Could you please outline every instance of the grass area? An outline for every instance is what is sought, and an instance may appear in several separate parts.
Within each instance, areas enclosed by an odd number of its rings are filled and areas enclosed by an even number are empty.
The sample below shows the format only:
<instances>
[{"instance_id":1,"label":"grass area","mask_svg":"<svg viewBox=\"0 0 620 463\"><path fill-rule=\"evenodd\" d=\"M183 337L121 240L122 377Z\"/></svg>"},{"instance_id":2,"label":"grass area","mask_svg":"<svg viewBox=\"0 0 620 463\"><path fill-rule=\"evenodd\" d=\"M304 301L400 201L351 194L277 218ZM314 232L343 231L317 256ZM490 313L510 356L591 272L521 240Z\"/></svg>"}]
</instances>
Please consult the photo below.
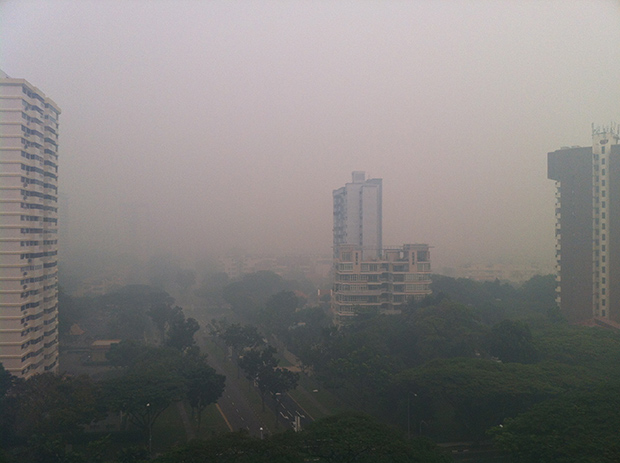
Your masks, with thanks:
<instances>
[{"instance_id":1,"label":"grass area","mask_svg":"<svg viewBox=\"0 0 620 463\"><path fill-rule=\"evenodd\" d=\"M193 420L192 422L197 438L206 439L211 437L216 434L224 433L230 431L225 421L216 406L216 404L211 404L203 411L200 430L197 429L197 421ZM188 415L191 421L191 409L187 404L186 407Z\"/></svg>"},{"instance_id":2,"label":"grass area","mask_svg":"<svg viewBox=\"0 0 620 463\"><path fill-rule=\"evenodd\" d=\"M165 410L155 423L153 430L153 435L152 439L153 445L153 451L156 453L164 451L176 444L182 444L187 442L187 437L183 423L176 402Z\"/></svg>"},{"instance_id":3,"label":"grass area","mask_svg":"<svg viewBox=\"0 0 620 463\"><path fill-rule=\"evenodd\" d=\"M330 392L321 386L320 383L313 378L304 374L300 374L299 384L307 393L302 392L299 388L288 393L302 408L308 412L313 419L317 419L346 410L347 406ZM307 396L311 393L311 397ZM319 405L316 404L318 401Z\"/></svg>"}]
</instances>

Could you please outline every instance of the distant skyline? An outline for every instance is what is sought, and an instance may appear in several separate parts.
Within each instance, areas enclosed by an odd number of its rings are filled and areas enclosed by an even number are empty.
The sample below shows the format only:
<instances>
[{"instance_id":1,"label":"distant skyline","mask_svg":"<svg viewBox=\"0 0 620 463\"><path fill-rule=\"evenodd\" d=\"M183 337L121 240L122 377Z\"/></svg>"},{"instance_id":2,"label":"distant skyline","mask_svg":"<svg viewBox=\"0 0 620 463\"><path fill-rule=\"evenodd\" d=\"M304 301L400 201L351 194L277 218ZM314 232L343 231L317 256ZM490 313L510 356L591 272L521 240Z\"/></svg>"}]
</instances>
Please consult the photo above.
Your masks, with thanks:
<instances>
[{"instance_id":1,"label":"distant skyline","mask_svg":"<svg viewBox=\"0 0 620 463\"><path fill-rule=\"evenodd\" d=\"M383 245L422 242L432 245L434 269L471 262L537 263L551 268L554 260L554 187L546 178L546 154L563 146L590 146L591 126L620 122L620 3L616 1L367 1L351 2L213 1L1 1L0 5L0 68L12 77L28 79L63 107L60 143L60 193L70 208L70 233L60 253L73 256L95 244L102 252L171 252L189 260L239 247L255 253L332 253L332 191L348 181L353 170L383 179ZM143 204L138 218L131 212Z\"/></svg>"}]
</instances>

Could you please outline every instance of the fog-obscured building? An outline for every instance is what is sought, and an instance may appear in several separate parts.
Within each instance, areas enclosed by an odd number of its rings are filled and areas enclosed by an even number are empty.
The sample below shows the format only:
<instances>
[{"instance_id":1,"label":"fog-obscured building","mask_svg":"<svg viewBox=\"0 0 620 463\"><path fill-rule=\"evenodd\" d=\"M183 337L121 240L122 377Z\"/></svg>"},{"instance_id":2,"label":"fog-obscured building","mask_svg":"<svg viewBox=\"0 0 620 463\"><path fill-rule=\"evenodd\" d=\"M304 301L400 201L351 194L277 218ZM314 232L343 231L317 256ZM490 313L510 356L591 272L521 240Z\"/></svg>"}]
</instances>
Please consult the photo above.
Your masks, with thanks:
<instances>
[{"instance_id":1,"label":"fog-obscured building","mask_svg":"<svg viewBox=\"0 0 620 463\"><path fill-rule=\"evenodd\" d=\"M595 322L613 324L620 323L620 138L618 126L593 129L593 147L564 147L548 154L548 177L556 182L556 218L557 302L568 320L575 323Z\"/></svg>"},{"instance_id":2,"label":"fog-obscured building","mask_svg":"<svg viewBox=\"0 0 620 463\"><path fill-rule=\"evenodd\" d=\"M337 320L343 321L360 313L374 313L393 314L400 313L402 309L411 299L420 300L431 294L430 283L431 264L429 246L425 244L406 244L401 247L382 249L378 256L364 257L363 249L355 245L339 245L339 256L335 259L334 272L334 283L331 308Z\"/></svg>"},{"instance_id":3,"label":"fog-obscured building","mask_svg":"<svg viewBox=\"0 0 620 463\"><path fill-rule=\"evenodd\" d=\"M57 190L59 107L39 89L23 79L12 79L0 70L0 361L10 373L26 378L34 374L58 370L58 346L57 317L58 309L58 246L58 194Z\"/></svg>"},{"instance_id":4,"label":"fog-obscured building","mask_svg":"<svg viewBox=\"0 0 620 463\"><path fill-rule=\"evenodd\" d=\"M334 258L338 258L340 246L345 244L354 245L363 248L367 257L380 255L382 248L382 179L365 179L365 172L356 171L352 173L352 182L340 188L333 191L333 244Z\"/></svg>"}]
</instances>

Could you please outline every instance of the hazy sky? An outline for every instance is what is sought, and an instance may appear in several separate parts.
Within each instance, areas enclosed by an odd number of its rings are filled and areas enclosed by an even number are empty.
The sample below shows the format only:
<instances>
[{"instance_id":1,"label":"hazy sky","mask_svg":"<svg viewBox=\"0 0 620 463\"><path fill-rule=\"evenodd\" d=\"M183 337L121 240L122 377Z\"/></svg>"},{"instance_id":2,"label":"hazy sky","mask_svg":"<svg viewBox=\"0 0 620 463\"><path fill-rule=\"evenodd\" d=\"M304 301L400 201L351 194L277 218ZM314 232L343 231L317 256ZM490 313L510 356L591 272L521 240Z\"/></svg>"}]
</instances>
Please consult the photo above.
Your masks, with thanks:
<instances>
[{"instance_id":1,"label":"hazy sky","mask_svg":"<svg viewBox=\"0 0 620 463\"><path fill-rule=\"evenodd\" d=\"M426 242L434 246L434 266L503 260L552 264L554 252L554 185L546 176L546 153L565 145L591 145L591 124L620 123L620 3L616 1L490 1L119 1L1 1L0 5L0 68L12 77L26 78L62 107L60 138L60 186L69 199L71 251L90 246L113 250L127 244L128 216L137 215L139 241L151 248L193 255L221 253L234 246L257 252L313 252L331 254L332 191L350 180L351 170L362 170L384 181L384 243Z\"/></svg>"}]
</instances>

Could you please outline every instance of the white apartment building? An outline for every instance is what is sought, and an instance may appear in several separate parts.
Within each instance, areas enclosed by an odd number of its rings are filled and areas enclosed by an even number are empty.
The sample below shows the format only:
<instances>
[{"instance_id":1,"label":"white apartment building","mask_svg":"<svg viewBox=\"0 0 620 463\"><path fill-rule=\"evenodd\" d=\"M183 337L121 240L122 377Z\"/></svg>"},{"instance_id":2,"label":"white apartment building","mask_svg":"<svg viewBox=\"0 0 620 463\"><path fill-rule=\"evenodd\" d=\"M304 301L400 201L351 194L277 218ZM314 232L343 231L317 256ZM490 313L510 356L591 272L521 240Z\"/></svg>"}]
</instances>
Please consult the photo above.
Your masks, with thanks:
<instances>
[{"instance_id":1,"label":"white apartment building","mask_svg":"<svg viewBox=\"0 0 620 463\"><path fill-rule=\"evenodd\" d=\"M12 79L0 70L0 363L12 374L26 378L35 374L58 370L58 272L57 261L58 202L57 183L59 107L41 91L24 79Z\"/></svg>"},{"instance_id":2,"label":"white apartment building","mask_svg":"<svg viewBox=\"0 0 620 463\"><path fill-rule=\"evenodd\" d=\"M382 179L365 179L365 172L352 172L352 182L340 188L333 191L334 216L333 241L334 258L339 258L339 245L348 244L355 245L362 248L367 257L378 257L382 249Z\"/></svg>"}]
</instances>

